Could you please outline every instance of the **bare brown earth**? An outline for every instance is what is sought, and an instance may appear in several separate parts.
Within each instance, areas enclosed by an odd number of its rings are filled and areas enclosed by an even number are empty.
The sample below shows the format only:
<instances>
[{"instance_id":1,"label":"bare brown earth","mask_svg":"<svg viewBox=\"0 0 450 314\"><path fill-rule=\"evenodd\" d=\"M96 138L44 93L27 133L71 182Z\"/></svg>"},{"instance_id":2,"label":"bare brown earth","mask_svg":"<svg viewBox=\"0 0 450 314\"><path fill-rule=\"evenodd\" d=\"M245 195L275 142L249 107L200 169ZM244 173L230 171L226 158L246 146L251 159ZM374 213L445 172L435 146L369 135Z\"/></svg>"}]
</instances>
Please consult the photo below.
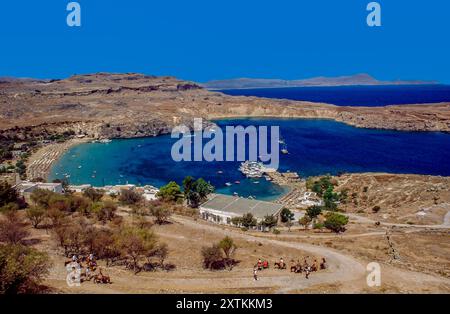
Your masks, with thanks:
<instances>
[{"instance_id":1,"label":"bare brown earth","mask_svg":"<svg viewBox=\"0 0 450 314\"><path fill-rule=\"evenodd\" d=\"M450 177L445 177L421 175L404 175L380 173L367 173L363 174L346 174L336 178L338 184L337 191L347 190L348 198L347 202L340 204L339 208L346 212L360 215L376 221L408 224L425 224L423 225L443 224L445 215L450 211ZM374 212L374 207L379 207L378 212Z\"/></svg>"},{"instance_id":2,"label":"bare brown earth","mask_svg":"<svg viewBox=\"0 0 450 314\"><path fill-rule=\"evenodd\" d=\"M162 271L134 273L123 266L106 267L105 262L100 262L104 273L111 277L112 285L100 285L89 282L83 282L80 287L69 287L65 280L67 272L64 266L65 259L48 232L42 229L32 229L32 239L38 249L48 252L54 264L45 282L55 293L243 293L350 293L356 292L369 293L401 293L450 292L448 245L445 241L446 233L416 233L396 231L391 235L400 254L400 260L391 261L385 237L382 230L355 223L349 229L349 238L329 233L320 234L312 230L285 232L277 236L258 232L244 232L235 228L219 226L196 219L180 216L172 216L170 224L152 227L160 240L168 244L170 253L166 263L176 264L176 269L169 272ZM235 257L240 263L231 270L211 271L203 269L200 256L201 247L222 239L226 234L235 240L238 247ZM294 274L287 271L271 269L259 272L259 281L254 281L252 275L253 266L258 258L270 260L271 265L282 256L286 260L308 258L310 262L315 258L326 257L329 268L312 274L308 280L303 274ZM382 274L382 283L380 287L368 287L366 281L366 264L374 261L380 263ZM404 238L413 236L418 238L417 246ZM128 210L122 209L122 214L129 221ZM444 241L444 243L429 246L429 242ZM375 234L368 236L364 234L368 231Z\"/></svg>"},{"instance_id":3,"label":"bare brown earth","mask_svg":"<svg viewBox=\"0 0 450 314\"><path fill-rule=\"evenodd\" d=\"M8 129L17 126L38 126L42 128L71 129L91 136L120 137L130 137L156 135L168 132L175 125L181 122L190 123L195 116L210 119L228 117L260 116L334 119L358 127L403 130L436 131L450 131L450 103L427 105L410 105L379 107L340 107L326 104L250 97L234 97L215 92L210 92L191 82L181 81L171 77L157 77L138 74L115 74L100 73L89 75L78 75L62 80L43 81L31 80L13 80L0 82L0 129Z\"/></svg>"}]
</instances>

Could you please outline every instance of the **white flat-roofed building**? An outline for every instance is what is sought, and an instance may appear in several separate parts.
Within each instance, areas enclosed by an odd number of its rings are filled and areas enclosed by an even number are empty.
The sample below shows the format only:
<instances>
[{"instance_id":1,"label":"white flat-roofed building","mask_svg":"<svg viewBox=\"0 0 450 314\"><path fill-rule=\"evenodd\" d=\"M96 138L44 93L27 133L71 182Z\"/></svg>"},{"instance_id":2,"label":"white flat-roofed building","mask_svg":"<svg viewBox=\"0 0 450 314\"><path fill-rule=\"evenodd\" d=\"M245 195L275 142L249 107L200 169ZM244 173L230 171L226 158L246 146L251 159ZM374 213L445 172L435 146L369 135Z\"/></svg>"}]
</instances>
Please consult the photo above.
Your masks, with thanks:
<instances>
[{"instance_id":1,"label":"white flat-roofed building","mask_svg":"<svg viewBox=\"0 0 450 314\"><path fill-rule=\"evenodd\" d=\"M277 217L283 208L283 205L275 203L244 198L220 194L213 194L209 200L201 205L199 209L201 217L206 220L220 224L226 224L231 225L231 219L237 217L241 217L245 214L250 213L256 218L258 222L262 221L267 215L273 215Z\"/></svg>"},{"instance_id":2,"label":"white flat-roofed building","mask_svg":"<svg viewBox=\"0 0 450 314\"><path fill-rule=\"evenodd\" d=\"M85 184L81 185L71 185L69 186L69 190L79 193L81 193L85 191L87 189L93 187L89 184Z\"/></svg>"},{"instance_id":3,"label":"white flat-roofed building","mask_svg":"<svg viewBox=\"0 0 450 314\"><path fill-rule=\"evenodd\" d=\"M31 182L26 181L19 183L16 187L17 191L22 195L28 195L32 193L35 189L49 190L49 191L61 194L63 193L63 188L61 183L51 183Z\"/></svg>"}]
</instances>

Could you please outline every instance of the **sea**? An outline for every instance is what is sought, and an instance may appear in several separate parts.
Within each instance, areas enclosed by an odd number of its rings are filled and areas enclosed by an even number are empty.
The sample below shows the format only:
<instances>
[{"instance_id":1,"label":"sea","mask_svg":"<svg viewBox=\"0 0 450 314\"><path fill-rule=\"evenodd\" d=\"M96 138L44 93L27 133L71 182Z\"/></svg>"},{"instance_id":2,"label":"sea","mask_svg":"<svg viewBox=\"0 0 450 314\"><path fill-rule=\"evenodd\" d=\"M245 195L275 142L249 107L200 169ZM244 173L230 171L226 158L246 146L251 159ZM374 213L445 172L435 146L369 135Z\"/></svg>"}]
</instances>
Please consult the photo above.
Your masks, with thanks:
<instances>
[{"instance_id":1,"label":"sea","mask_svg":"<svg viewBox=\"0 0 450 314\"><path fill-rule=\"evenodd\" d=\"M247 118L214 121L223 129L227 126L279 126L283 147L289 154L279 154L280 162L279 171L297 172L302 178L316 175L367 172L380 172L450 176L450 134L439 132L412 132L368 129L353 127L336 121L321 119L297 119ZM168 135L163 136L131 139L116 139L109 143L85 143L73 147L66 152L51 169L50 180L68 176L71 184L89 184L99 186L130 183L140 185L150 184L159 187L171 181L175 181L180 184L185 176L205 179L215 186L216 192L271 201L290 191L287 187L276 185L264 178L248 179L238 170L240 161L213 162L201 161L187 161L177 162L172 159L171 152L172 146L177 140Z\"/></svg>"},{"instance_id":2,"label":"sea","mask_svg":"<svg viewBox=\"0 0 450 314\"><path fill-rule=\"evenodd\" d=\"M446 102L450 102L450 85L391 85L369 86L350 86L328 87L305 87L283 88L234 89L220 90L220 92L230 95L237 96L252 96L281 99L329 103L340 106L367 106L371 107L391 105L418 104Z\"/></svg>"}]
</instances>

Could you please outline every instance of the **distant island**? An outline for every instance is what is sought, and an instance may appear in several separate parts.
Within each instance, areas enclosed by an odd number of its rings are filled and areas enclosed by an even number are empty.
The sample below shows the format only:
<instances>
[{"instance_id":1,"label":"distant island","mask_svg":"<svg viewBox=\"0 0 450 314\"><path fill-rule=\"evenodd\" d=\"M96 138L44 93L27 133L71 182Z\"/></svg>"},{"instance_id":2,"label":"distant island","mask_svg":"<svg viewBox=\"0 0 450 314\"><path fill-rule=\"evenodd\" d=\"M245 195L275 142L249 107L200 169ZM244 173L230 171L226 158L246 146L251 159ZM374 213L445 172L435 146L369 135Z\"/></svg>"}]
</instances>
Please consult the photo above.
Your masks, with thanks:
<instances>
[{"instance_id":1,"label":"distant island","mask_svg":"<svg viewBox=\"0 0 450 314\"><path fill-rule=\"evenodd\" d=\"M201 84L204 88L217 90L224 89L236 89L259 88L271 88L294 87L326 86L341 86L364 85L409 85L438 84L438 81L405 80L387 81L380 81L367 74L355 74L357 75L333 77L317 77L306 79L294 80L272 79L242 78L223 80L214 80Z\"/></svg>"}]
</instances>

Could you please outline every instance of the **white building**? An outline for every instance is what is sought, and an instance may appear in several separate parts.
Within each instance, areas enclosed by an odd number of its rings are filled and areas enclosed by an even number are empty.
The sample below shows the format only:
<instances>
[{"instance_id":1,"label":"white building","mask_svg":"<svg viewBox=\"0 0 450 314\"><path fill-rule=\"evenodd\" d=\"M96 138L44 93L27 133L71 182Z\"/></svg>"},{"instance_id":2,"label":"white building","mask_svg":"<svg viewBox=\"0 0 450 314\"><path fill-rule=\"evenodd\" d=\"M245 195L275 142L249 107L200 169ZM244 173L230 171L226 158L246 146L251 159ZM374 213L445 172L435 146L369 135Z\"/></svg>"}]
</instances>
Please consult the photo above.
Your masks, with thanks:
<instances>
[{"instance_id":1,"label":"white building","mask_svg":"<svg viewBox=\"0 0 450 314\"><path fill-rule=\"evenodd\" d=\"M81 193L85 191L87 189L93 187L89 184L84 184L82 185L71 185L69 186L69 190L73 191L77 193Z\"/></svg>"},{"instance_id":2,"label":"white building","mask_svg":"<svg viewBox=\"0 0 450 314\"><path fill-rule=\"evenodd\" d=\"M63 193L63 188L61 183L50 183L32 182L24 181L15 186L17 190L20 194L25 196L31 194L34 190L38 189L49 190L49 191L61 194Z\"/></svg>"},{"instance_id":3,"label":"white building","mask_svg":"<svg viewBox=\"0 0 450 314\"><path fill-rule=\"evenodd\" d=\"M303 196L299 198L300 204L301 205L305 206L303 207L317 206L321 206L323 205L323 201L318 197L316 193L312 192L305 192Z\"/></svg>"},{"instance_id":4,"label":"white building","mask_svg":"<svg viewBox=\"0 0 450 314\"><path fill-rule=\"evenodd\" d=\"M215 223L232 225L231 219L235 217L241 217L245 214L249 213L260 222L268 215L273 215L277 217L283 208L283 205L275 203L250 199L220 194L213 194L211 198L208 201L201 205L199 209L201 218Z\"/></svg>"}]
</instances>

